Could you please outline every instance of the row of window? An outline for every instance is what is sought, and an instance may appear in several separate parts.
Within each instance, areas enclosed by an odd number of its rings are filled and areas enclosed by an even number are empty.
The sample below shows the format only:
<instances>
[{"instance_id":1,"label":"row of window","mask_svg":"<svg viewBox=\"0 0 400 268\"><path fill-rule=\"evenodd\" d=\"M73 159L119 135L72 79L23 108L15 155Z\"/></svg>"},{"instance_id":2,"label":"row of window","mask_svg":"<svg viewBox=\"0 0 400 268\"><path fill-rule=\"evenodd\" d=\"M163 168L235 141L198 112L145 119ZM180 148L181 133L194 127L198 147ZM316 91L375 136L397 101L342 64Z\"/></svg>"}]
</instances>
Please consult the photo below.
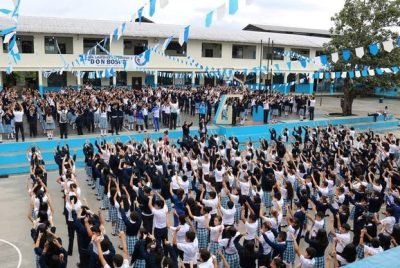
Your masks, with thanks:
<instances>
[{"instance_id":1,"label":"row of window","mask_svg":"<svg viewBox=\"0 0 400 268\"><path fill-rule=\"evenodd\" d=\"M45 37L45 54L73 54L73 37ZM232 45L232 58L237 59L256 59L257 50L257 46L253 45ZM148 46L148 40L124 39L124 55L138 55L144 52ZM110 50L110 44L108 40L105 44L100 38L83 38L83 52L86 53L98 43L101 47L97 46L93 54L102 55L106 55L104 49L108 51ZM222 58L222 44L218 43L202 43L202 57L209 58ZM33 36L17 36L17 43L20 53L34 53L34 40ZM263 59L282 60L284 59L283 53L285 51L283 47L271 47L263 46ZM167 48L165 52L167 56L185 56L187 48L186 43L182 46L176 41L172 41ZM310 57L310 50L306 49L290 49L295 55L291 56L291 60L298 60L299 56ZM3 44L3 51L7 53L7 44ZM322 51L317 51L317 56L321 55Z\"/></svg>"}]
</instances>

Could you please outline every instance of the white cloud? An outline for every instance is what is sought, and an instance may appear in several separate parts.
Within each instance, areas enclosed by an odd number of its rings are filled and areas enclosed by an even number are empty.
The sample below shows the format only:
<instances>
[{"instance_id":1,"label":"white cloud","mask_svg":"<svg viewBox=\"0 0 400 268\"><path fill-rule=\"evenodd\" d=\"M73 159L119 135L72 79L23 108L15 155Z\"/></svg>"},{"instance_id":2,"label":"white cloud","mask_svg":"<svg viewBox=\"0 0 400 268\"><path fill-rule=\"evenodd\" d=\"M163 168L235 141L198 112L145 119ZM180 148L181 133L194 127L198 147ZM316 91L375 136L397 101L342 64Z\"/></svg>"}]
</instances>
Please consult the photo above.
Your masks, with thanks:
<instances>
[{"instance_id":1,"label":"white cloud","mask_svg":"<svg viewBox=\"0 0 400 268\"><path fill-rule=\"evenodd\" d=\"M305 0L254 0L252 5L245 7L245 0L239 0L240 5L239 10L234 16L228 16L227 14L223 20L213 22L214 27L236 28L239 29L250 23L257 24L265 24L325 29L329 29L332 25L330 18L344 6L344 0L325 1ZM49 0L21 0L20 16L41 16L64 17L97 19L118 20L127 20L137 11L139 7L150 2L146 0L63 0L59 1ZM169 5L163 9L159 9L159 3L157 3L156 13L151 19L158 23L203 26L206 14L210 11L215 9L224 3L228 3L228 0L169 0ZM12 7L12 0L3 0L4 4L1 8L8 8ZM148 16L148 8L146 8L143 15Z\"/></svg>"}]
</instances>

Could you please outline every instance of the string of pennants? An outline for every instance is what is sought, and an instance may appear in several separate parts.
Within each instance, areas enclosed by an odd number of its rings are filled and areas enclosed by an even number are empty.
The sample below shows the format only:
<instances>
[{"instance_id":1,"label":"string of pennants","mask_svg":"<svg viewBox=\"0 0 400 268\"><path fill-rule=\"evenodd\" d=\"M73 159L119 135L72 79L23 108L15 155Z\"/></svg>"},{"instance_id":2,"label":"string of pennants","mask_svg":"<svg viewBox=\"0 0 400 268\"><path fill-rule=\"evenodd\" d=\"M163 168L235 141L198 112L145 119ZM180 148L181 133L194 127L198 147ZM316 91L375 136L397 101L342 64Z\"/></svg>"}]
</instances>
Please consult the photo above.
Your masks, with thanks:
<instances>
[{"instance_id":1,"label":"string of pennants","mask_svg":"<svg viewBox=\"0 0 400 268\"><path fill-rule=\"evenodd\" d=\"M335 52L328 55L322 55L311 58L300 55L297 53L283 52L285 53L276 52L277 54L285 56L291 56L295 55L299 61L302 67L306 68L307 64L311 63L315 63L317 65L328 66L330 65L330 61L334 63L338 62L340 58L345 62L348 62L354 55L358 58L361 58L365 56L367 51L373 57L384 51L391 53L396 47L399 48L400 46L400 35L396 40L390 39L380 43L374 43L370 44L366 47L358 47L354 49L344 49L339 52ZM292 59L285 64L290 65Z\"/></svg>"},{"instance_id":2,"label":"string of pennants","mask_svg":"<svg viewBox=\"0 0 400 268\"><path fill-rule=\"evenodd\" d=\"M236 14L239 8L239 0L228 0L228 7L226 3L224 3L216 8L208 12L205 17L205 27L210 27L214 21L214 17L216 17L216 20L221 20L226 14L227 12L230 16ZM248 5L252 4L254 0L245 0L246 5Z\"/></svg>"},{"instance_id":3,"label":"string of pennants","mask_svg":"<svg viewBox=\"0 0 400 268\"><path fill-rule=\"evenodd\" d=\"M15 22L14 26L9 27L4 29L0 31L0 34L3 38L3 44L7 44L7 48L9 59L8 66L6 69L6 73L9 74L13 71L13 64L17 64L21 60L21 56L19 52L17 41L17 34L16 36L19 15L20 1L22 0L13 0L14 6L14 10L6 9L4 8L0 9L0 13L1 13L12 18Z\"/></svg>"},{"instance_id":4,"label":"string of pennants","mask_svg":"<svg viewBox=\"0 0 400 268\"><path fill-rule=\"evenodd\" d=\"M79 72L72 69L72 68L77 67L85 63L89 56L96 54L98 49L106 53L108 56L118 58L110 53L105 47L108 41L112 42L117 41L122 37L126 30L127 22L129 21L125 21L113 30L110 35L102 39L98 43L88 50L86 54L80 54L75 60L70 63L64 62L64 66L60 68L56 68L43 72L43 76L47 78L53 73L57 73L62 74L64 70L72 72L76 77L79 73L83 77L86 72ZM153 16L155 13L157 4L157 0L149 0L141 6L130 18L129 22L133 22L137 18L140 24L142 20L144 10L148 5L149 16ZM114 68L107 68L102 71L93 72L89 72L91 77L106 78L116 75ZM188 40L189 32L189 26L186 26L182 33L182 40ZM145 61L148 61L150 56L150 52L148 49L139 56L143 57ZM169 0L159 0L159 4L160 8L164 8L169 4ZM62 57L61 53L58 54Z\"/></svg>"}]
</instances>

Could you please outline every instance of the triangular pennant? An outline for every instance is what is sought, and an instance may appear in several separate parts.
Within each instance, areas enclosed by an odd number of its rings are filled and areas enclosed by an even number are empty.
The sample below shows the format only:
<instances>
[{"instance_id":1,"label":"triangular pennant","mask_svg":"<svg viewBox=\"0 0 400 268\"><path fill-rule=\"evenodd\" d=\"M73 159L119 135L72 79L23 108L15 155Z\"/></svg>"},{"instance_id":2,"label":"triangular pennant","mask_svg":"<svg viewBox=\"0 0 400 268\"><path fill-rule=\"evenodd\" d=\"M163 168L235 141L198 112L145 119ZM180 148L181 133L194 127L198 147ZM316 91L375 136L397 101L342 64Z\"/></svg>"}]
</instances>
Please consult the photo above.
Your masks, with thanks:
<instances>
[{"instance_id":1,"label":"triangular pennant","mask_svg":"<svg viewBox=\"0 0 400 268\"><path fill-rule=\"evenodd\" d=\"M378 43L373 43L375 44L371 44L368 46L370 54L374 56L376 56L379 52L379 47Z\"/></svg>"},{"instance_id":2,"label":"triangular pennant","mask_svg":"<svg viewBox=\"0 0 400 268\"><path fill-rule=\"evenodd\" d=\"M356 55L358 58L362 58L364 55L364 49L363 47L359 47L355 49Z\"/></svg>"},{"instance_id":3,"label":"triangular pennant","mask_svg":"<svg viewBox=\"0 0 400 268\"><path fill-rule=\"evenodd\" d=\"M348 61L350 59L351 55L351 51L346 49L347 50L343 50L342 53L342 57L344 61Z\"/></svg>"},{"instance_id":4,"label":"triangular pennant","mask_svg":"<svg viewBox=\"0 0 400 268\"><path fill-rule=\"evenodd\" d=\"M331 56L332 62L336 63L339 59L339 55L338 52L334 52L336 53L332 53Z\"/></svg>"},{"instance_id":5,"label":"triangular pennant","mask_svg":"<svg viewBox=\"0 0 400 268\"><path fill-rule=\"evenodd\" d=\"M226 5L225 3L223 4L217 8L217 20L220 20L225 16L226 12Z\"/></svg>"},{"instance_id":6,"label":"triangular pennant","mask_svg":"<svg viewBox=\"0 0 400 268\"><path fill-rule=\"evenodd\" d=\"M238 0L229 0L229 15L234 15L238 10Z\"/></svg>"},{"instance_id":7,"label":"triangular pennant","mask_svg":"<svg viewBox=\"0 0 400 268\"><path fill-rule=\"evenodd\" d=\"M213 17L214 11L209 12L206 16L205 23L205 27L210 27L212 23L212 19Z\"/></svg>"}]
</instances>

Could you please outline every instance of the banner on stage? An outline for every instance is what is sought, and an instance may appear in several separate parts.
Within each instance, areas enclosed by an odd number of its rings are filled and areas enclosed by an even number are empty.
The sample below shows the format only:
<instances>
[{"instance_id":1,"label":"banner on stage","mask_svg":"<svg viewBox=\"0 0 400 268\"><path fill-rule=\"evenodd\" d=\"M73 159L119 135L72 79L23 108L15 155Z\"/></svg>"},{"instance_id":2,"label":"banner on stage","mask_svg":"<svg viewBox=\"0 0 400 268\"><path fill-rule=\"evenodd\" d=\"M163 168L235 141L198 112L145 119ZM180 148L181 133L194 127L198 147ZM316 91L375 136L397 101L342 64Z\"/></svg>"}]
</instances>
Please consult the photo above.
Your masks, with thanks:
<instances>
[{"instance_id":1,"label":"banner on stage","mask_svg":"<svg viewBox=\"0 0 400 268\"><path fill-rule=\"evenodd\" d=\"M88 55L85 60L83 66L87 67L102 68L119 68L127 70L136 69L143 67L148 63L142 56L121 56L99 55Z\"/></svg>"}]
</instances>

